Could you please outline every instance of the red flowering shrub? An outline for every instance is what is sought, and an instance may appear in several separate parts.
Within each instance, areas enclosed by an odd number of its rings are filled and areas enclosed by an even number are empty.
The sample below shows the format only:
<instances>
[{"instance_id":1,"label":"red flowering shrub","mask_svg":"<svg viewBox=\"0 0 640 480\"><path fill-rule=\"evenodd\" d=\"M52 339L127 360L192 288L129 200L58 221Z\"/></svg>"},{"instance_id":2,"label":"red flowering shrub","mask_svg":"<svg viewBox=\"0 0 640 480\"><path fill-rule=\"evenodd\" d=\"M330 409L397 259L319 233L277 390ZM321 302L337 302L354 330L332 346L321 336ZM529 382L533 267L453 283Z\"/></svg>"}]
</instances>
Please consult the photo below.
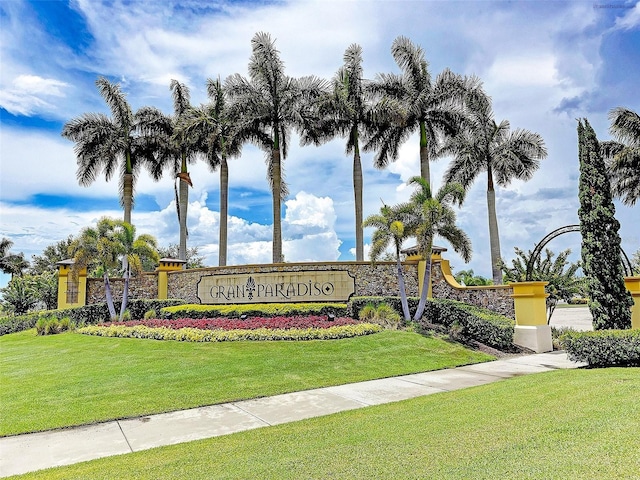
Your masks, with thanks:
<instances>
[{"instance_id":1,"label":"red flowering shrub","mask_svg":"<svg viewBox=\"0 0 640 480\"><path fill-rule=\"evenodd\" d=\"M287 317L282 316L278 317L250 317L246 319L217 318L209 319L190 319L186 318L170 320L154 319L122 322L113 324L109 323L101 324L102 326L119 325L130 327L141 325L153 328L163 327L172 329L193 328L204 330L254 330L262 328L287 330L292 329L324 329L337 326L352 325L361 323L349 317L341 317L330 320L325 316L299 316Z\"/></svg>"}]
</instances>

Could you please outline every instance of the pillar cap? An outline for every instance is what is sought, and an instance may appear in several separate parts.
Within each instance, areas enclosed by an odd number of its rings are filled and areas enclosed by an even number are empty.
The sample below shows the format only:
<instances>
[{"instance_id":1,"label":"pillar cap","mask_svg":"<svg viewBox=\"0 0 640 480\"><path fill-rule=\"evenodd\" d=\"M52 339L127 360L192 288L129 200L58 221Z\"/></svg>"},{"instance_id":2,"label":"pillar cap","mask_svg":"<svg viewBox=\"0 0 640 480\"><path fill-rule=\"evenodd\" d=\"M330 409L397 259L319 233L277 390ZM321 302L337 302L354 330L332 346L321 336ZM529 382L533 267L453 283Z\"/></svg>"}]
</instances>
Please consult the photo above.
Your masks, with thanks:
<instances>
[{"instance_id":1,"label":"pillar cap","mask_svg":"<svg viewBox=\"0 0 640 480\"><path fill-rule=\"evenodd\" d=\"M56 265L63 266L68 266L73 265L75 264L75 260L73 258L69 258L69 259L62 260L58 262L56 262Z\"/></svg>"},{"instance_id":2,"label":"pillar cap","mask_svg":"<svg viewBox=\"0 0 640 480\"><path fill-rule=\"evenodd\" d=\"M187 262L184 260L169 258L162 258L158 261L161 263L179 263L183 264Z\"/></svg>"}]
</instances>

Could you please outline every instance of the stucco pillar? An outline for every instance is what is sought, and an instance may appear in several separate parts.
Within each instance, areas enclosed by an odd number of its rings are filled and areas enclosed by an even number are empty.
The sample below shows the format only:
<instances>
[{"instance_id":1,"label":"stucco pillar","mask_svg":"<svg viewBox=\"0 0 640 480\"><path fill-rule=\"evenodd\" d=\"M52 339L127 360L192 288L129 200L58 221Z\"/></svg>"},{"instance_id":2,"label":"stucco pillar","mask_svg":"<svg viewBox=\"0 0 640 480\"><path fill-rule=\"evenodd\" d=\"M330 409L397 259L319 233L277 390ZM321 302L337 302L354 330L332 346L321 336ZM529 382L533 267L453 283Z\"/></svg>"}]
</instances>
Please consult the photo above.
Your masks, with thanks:
<instances>
[{"instance_id":1,"label":"stucco pillar","mask_svg":"<svg viewBox=\"0 0 640 480\"><path fill-rule=\"evenodd\" d=\"M159 262L159 265L156 270L158 274L158 299L168 299L168 272L182 270L183 266L186 262L182 260L166 258L162 258Z\"/></svg>"},{"instance_id":2,"label":"stucco pillar","mask_svg":"<svg viewBox=\"0 0 640 480\"><path fill-rule=\"evenodd\" d=\"M76 272L72 271L74 263L73 259L68 259L57 263L58 269L58 284L57 307L59 309L82 306L86 305L87 281L87 268L80 269Z\"/></svg>"},{"instance_id":3,"label":"stucco pillar","mask_svg":"<svg viewBox=\"0 0 640 480\"><path fill-rule=\"evenodd\" d=\"M631 277L625 277L625 285L627 289L631 294L635 304L631 307L632 315L632 329L640 329L640 276L635 276Z\"/></svg>"},{"instance_id":4,"label":"stucco pillar","mask_svg":"<svg viewBox=\"0 0 640 480\"><path fill-rule=\"evenodd\" d=\"M551 328L547 323L546 302L548 295L545 291L545 287L549 282L535 281L537 282L518 282L509 284L513 289L513 294L516 323L514 335L514 343L532 350L538 353L553 351Z\"/></svg>"},{"instance_id":5,"label":"stucco pillar","mask_svg":"<svg viewBox=\"0 0 640 480\"><path fill-rule=\"evenodd\" d=\"M419 257L418 264L418 296L422 295L421 294L424 283L424 279L426 272L427 263L425 259ZM440 252L432 253L431 259L432 269L430 281L428 287L428 298L432 298L433 271L434 264L442 261L442 257Z\"/></svg>"}]
</instances>

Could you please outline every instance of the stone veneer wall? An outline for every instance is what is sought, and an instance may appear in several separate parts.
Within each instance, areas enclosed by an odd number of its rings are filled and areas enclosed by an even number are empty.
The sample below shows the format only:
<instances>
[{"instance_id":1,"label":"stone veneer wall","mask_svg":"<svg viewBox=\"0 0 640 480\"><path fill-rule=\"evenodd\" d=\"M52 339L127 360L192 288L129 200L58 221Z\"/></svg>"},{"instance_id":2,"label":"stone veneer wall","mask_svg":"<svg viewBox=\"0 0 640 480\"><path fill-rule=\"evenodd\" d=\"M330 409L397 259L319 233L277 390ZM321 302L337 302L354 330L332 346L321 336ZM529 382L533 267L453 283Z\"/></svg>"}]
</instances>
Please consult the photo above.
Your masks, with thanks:
<instances>
[{"instance_id":1,"label":"stone veneer wall","mask_svg":"<svg viewBox=\"0 0 640 480\"><path fill-rule=\"evenodd\" d=\"M129 287L129 299L156 299L158 295L158 282L156 273L144 273L144 274L130 278ZM106 302L104 283L103 278L87 278L87 304ZM114 301L121 301L124 285L124 278L109 279Z\"/></svg>"},{"instance_id":2,"label":"stone veneer wall","mask_svg":"<svg viewBox=\"0 0 640 480\"><path fill-rule=\"evenodd\" d=\"M395 266L395 262L380 262L373 265L369 262L328 262L326 263L289 263L281 265L253 265L218 267L168 272L168 297L183 299L190 303L199 303L197 296L196 285L202 276L217 274L247 274L266 273L282 271L347 271L356 278L355 296L395 296L399 295ZM406 287L408 295L413 296L417 295L418 287L417 263L406 263L404 266Z\"/></svg>"},{"instance_id":3,"label":"stone veneer wall","mask_svg":"<svg viewBox=\"0 0 640 480\"><path fill-rule=\"evenodd\" d=\"M513 288L507 285L491 286L467 287L459 285L452 277L444 274L440 261L434 261L432 265L432 293L434 298L450 299L485 308L506 316L510 318L515 319L514 301L512 296L513 292Z\"/></svg>"},{"instance_id":4,"label":"stone veneer wall","mask_svg":"<svg viewBox=\"0 0 640 480\"><path fill-rule=\"evenodd\" d=\"M398 291L395 262L380 262L373 265L368 262L333 262L329 263L289 263L282 265L253 265L218 267L168 272L168 298L184 299L188 303L199 303L197 296L196 285L202 276L215 274L248 273L312 270L320 271L333 270L346 270L356 278L356 296L398 296ZM434 298L452 299L486 308L515 319L514 304L512 296L513 289L509 286L465 287L459 285L442 271L440 261L435 260L432 269L432 290ZM158 298L157 273L148 273L130 279L129 298L146 299ZM407 296L418 296L418 262L405 262L404 268ZM104 283L102 278L87 278L87 304L105 302ZM109 279L115 301L121 300L124 282L122 278Z\"/></svg>"}]
</instances>

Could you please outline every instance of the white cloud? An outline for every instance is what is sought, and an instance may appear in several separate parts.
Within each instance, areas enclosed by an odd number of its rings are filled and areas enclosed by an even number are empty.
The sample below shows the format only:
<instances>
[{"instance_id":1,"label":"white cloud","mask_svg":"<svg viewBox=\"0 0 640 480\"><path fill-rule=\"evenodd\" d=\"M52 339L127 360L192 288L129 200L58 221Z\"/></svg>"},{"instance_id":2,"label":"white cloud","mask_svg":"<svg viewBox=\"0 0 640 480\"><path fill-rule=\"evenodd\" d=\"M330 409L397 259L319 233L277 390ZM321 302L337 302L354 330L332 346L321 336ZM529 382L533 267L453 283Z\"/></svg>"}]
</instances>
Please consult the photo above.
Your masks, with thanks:
<instances>
[{"instance_id":1,"label":"white cloud","mask_svg":"<svg viewBox=\"0 0 640 480\"><path fill-rule=\"evenodd\" d=\"M527 87L538 86L551 87L557 84L556 59L552 56L542 56L538 57L527 55L522 55L510 57L506 56L498 58L491 66L487 74L487 82L496 85L506 85L510 87Z\"/></svg>"},{"instance_id":2,"label":"white cloud","mask_svg":"<svg viewBox=\"0 0 640 480\"><path fill-rule=\"evenodd\" d=\"M333 207L333 200L328 197L317 197L302 191L296 194L295 198L286 201L286 215L284 220L290 227L327 229L333 227L335 223L336 217Z\"/></svg>"},{"instance_id":3,"label":"white cloud","mask_svg":"<svg viewBox=\"0 0 640 480\"><path fill-rule=\"evenodd\" d=\"M42 134L3 126L0 130L0 156L2 160L1 164L0 187L1 195L4 200L24 200L37 193L78 193L81 189L75 181L76 164L72 144L64 139ZM98 188L86 193L95 194L102 189Z\"/></svg>"},{"instance_id":4,"label":"white cloud","mask_svg":"<svg viewBox=\"0 0 640 480\"><path fill-rule=\"evenodd\" d=\"M628 30L632 29L636 27L640 26L640 1L634 5L636 6L630 8L628 12L623 16L616 19L616 27L621 29ZM620 7L623 8L627 6L621 4Z\"/></svg>"},{"instance_id":5,"label":"white cloud","mask_svg":"<svg viewBox=\"0 0 640 480\"><path fill-rule=\"evenodd\" d=\"M0 228L4 234L15 242L13 250L24 252L28 259L35 254L41 254L45 247L71 235L78 235L82 228L93 225L103 216L121 218L121 211L97 211L77 212L66 209L45 209L1 203L2 214ZM286 261L293 262L337 260L340 254L339 247L341 243L333 226L336 216L330 198L320 198L301 191L292 201L288 202L282 227L286 231L295 230L296 237L283 241L283 249ZM272 258L271 243L271 227L231 216L228 221L228 265L270 263ZM207 265L218 265L219 212L210 210L205 204L206 193L200 198L189 203L189 246L197 246ZM135 223L138 234L145 233L155 236L160 246L178 243L179 231L174 201L158 212L135 212ZM305 212L313 214L307 218Z\"/></svg>"},{"instance_id":6,"label":"white cloud","mask_svg":"<svg viewBox=\"0 0 640 480\"><path fill-rule=\"evenodd\" d=\"M67 44L37 18L27 2L4 2L0 8L7 14L2 31L1 99L15 115L40 114L65 120L85 112L108 112L92 81L98 74L121 80L133 108L151 104L171 113L172 108L168 82L173 77L185 82L192 88L192 104L206 101L205 78L246 72L254 33L261 31L271 32L290 76L313 74L330 79L342 62L343 51L353 42L363 46L365 76L371 78L378 72L399 72L388 50L396 35L407 35L424 48L434 76L447 66L460 73L479 75L492 98L497 120L510 119L513 128L526 128L543 135L550 154L530 183L517 182L497 192L503 256L518 246L525 248L555 227L574 221L577 207L577 162L575 116L553 112L563 98L571 99L592 91L608 91L610 100L633 107L632 89L608 89L602 83L603 58L600 48L606 35L636 28L640 7L614 12L619 17L614 27L611 12L599 12L586 2L375 2L331 2L319 1L262 3L205 2L175 3L78 0L70 3L88 22L81 42ZM2 231L16 240L16 250L38 254L43 247L91 223L105 213L120 218L121 212L46 210L17 205L38 194L95 198L116 198L117 178L107 183L101 176L88 188L79 187L75 179L76 164L72 143L60 138L58 131L25 130L3 124L0 130ZM293 134L284 168L292 194L285 203L284 246L286 261L335 259L341 243L352 246L354 234L352 159L344 154L344 139L337 139L321 147L299 147ZM263 152L247 144L241 158L229 160L232 215L229 219L229 263L262 263L271 261L270 197ZM200 161L189 167L195 188L190 189L189 245L199 245L209 264L217 264L219 175ZM365 216L378 211L381 201L391 204L406 200L413 190L404 183L418 172L418 137L414 135L400 148L400 158L382 172L372 168L372 153L362 153ZM138 179L136 194L153 196L160 207L158 212L132 212L139 232L156 234L161 244L177 243L178 229L173 196L173 179L168 175L156 184L143 172ZM487 178L480 176L459 213L459 223L471 235L475 253L470 268L488 277L489 270L485 188ZM633 252L640 243L637 223L629 208L618 208L625 248ZM598 132L607 132L606 106L591 112L585 102L577 113L588 117ZM572 199L545 199L541 192L546 187L574 191ZM434 187L438 188L448 162L445 158L430 165ZM460 268L463 264L451 251L446 254Z\"/></svg>"},{"instance_id":7,"label":"white cloud","mask_svg":"<svg viewBox=\"0 0 640 480\"><path fill-rule=\"evenodd\" d=\"M52 113L56 111L56 107L53 101L57 98L64 97L66 93L62 90L70 86L66 83L55 79L45 78L35 75L27 75L23 74L18 76L13 79L10 86L4 86L0 92L0 106L13 114L28 116L38 113Z\"/></svg>"},{"instance_id":8,"label":"white cloud","mask_svg":"<svg viewBox=\"0 0 640 480\"><path fill-rule=\"evenodd\" d=\"M45 95L50 96L63 97L64 93L62 92L61 87L68 87L68 84L54 79L44 78L33 75L20 75L13 80L14 89L19 92Z\"/></svg>"}]
</instances>

